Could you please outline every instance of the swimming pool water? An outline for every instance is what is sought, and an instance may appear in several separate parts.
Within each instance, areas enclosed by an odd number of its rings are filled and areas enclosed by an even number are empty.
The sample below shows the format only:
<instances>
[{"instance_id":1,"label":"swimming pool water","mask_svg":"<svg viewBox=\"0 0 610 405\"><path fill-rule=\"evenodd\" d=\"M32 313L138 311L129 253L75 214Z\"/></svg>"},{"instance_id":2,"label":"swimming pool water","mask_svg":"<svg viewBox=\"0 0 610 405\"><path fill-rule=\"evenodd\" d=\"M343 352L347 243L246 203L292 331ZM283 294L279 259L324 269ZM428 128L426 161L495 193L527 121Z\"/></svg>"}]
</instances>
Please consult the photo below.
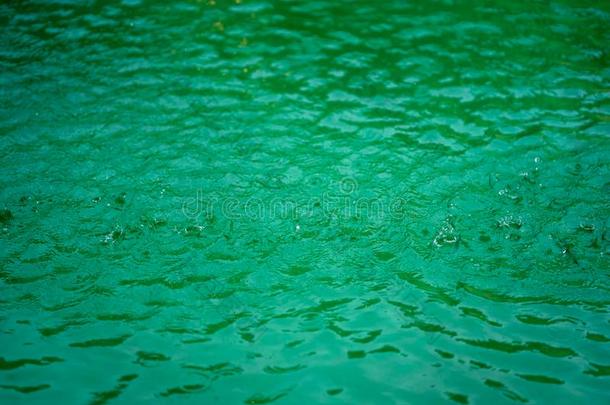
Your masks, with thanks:
<instances>
[{"instance_id":1,"label":"swimming pool water","mask_svg":"<svg viewBox=\"0 0 610 405\"><path fill-rule=\"evenodd\" d=\"M591 1L247 1L81 1L7 1L0 5L0 402L74 403L169 402L206 403L484 403L607 402L610 389L610 165L610 5Z\"/></svg>"}]
</instances>

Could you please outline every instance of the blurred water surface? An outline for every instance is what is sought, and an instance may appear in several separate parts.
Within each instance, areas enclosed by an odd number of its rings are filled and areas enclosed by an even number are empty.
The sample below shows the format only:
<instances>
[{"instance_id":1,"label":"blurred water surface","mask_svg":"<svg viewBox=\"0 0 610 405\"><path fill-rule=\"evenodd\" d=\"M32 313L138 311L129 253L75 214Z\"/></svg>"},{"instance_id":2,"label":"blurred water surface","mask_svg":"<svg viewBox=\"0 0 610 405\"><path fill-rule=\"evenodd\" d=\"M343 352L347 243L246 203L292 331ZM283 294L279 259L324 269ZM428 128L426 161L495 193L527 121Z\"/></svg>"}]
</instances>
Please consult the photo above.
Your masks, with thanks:
<instances>
[{"instance_id":1,"label":"blurred water surface","mask_svg":"<svg viewBox=\"0 0 610 405\"><path fill-rule=\"evenodd\" d=\"M241 403L406 403L451 400L461 403L562 402L607 401L610 384L609 262L610 166L610 5L600 1L422 1L58 1L4 1L0 9L0 401L94 403L156 400ZM366 210L353 208L357 201L366 201ZM371 209L374 201L392 209ZM268 209L279 200L281 213Z\"/></svg>"}]
</instances>

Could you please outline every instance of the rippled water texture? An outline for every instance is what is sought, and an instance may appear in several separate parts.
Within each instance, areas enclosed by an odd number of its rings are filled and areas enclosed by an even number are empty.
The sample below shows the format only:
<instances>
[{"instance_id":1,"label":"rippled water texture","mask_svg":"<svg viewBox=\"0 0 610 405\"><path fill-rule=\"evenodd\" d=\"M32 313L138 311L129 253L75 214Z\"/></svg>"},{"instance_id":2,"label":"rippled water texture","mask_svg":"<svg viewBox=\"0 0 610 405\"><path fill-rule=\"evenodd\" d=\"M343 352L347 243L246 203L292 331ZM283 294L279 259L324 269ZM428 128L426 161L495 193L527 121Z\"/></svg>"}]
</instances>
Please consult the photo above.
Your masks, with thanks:
<instances>
[{"instance_id":1,"label":"rippled water texture","mask_svg":"<svg viewBox=\"0 0 610 405\"><path fill-rule=\"evenodd\" d=\"M0 7L0 402L93 403L161 400L200 403L420 403L605 402L610 391L610 199L610 4L602 1L418 1L56 1L4 1Z\"/></svg>"}]
</instances>

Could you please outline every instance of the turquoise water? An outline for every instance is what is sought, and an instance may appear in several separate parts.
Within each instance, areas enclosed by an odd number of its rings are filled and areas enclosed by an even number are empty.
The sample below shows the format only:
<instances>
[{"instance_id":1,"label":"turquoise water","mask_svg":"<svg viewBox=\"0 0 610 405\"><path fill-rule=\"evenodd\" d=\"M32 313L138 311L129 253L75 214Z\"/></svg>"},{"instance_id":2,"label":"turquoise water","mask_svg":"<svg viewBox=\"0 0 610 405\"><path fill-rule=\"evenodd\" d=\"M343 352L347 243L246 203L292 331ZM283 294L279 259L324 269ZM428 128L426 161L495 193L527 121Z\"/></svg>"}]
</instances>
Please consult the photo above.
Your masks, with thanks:
<instances>
[{"instance_id":1,"label":"turquoise water","mask_svg":"<svg viewBox=\"0 0 610 405\"><path fill-rule=\"evenodd\" d=\"M195 403L490 403L598 403L609 400L610 384L610 200L610 5L591 1L490 2L322 1L62 1L8 1L0 5L0 402L75 403L182 402Z\"/></svg>"}]
</instances>

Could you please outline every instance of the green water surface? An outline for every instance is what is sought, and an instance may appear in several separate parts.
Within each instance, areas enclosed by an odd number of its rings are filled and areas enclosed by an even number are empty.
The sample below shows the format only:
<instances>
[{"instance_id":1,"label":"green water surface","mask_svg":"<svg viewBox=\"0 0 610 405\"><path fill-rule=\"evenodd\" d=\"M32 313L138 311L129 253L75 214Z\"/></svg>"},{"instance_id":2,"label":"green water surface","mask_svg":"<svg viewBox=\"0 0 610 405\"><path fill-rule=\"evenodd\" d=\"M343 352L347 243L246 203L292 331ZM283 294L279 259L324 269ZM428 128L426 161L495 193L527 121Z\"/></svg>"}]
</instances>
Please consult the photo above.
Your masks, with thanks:
<instances>
[{"instance_id":1,"label":"green water surface","mask_svg":"<svg viewBox=\"0 0 610 405\"><path fill-rule=\"evenodd\" d=\"M282 1L278 0L130 1L8 1L0 6L0 402L5 403L351 403L355 404L428 403L607 403L610 398L610 5L607 1Z\"/></svg>"}]
</instances>

